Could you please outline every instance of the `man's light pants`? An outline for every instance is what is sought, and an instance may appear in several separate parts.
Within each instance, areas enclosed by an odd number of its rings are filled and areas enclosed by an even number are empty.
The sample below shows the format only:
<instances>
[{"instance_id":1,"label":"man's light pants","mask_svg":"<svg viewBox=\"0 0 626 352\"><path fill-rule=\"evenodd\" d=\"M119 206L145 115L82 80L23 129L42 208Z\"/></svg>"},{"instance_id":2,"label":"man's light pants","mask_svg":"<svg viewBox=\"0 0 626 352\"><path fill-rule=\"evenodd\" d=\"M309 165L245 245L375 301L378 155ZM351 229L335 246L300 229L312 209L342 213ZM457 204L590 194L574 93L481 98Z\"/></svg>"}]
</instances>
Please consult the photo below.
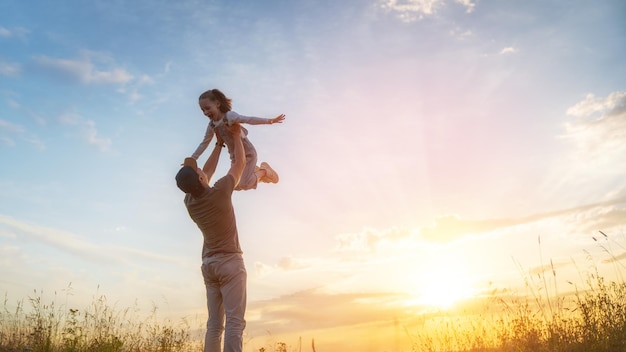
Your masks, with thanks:
<instances>
[{"instance_id":1,"label":"man's light pants","mask_svg":"<svg viewBox=\"0 0 626 352\"><path fill-rule=\"evenodd\" d=\"M243 333L246 323L244 318L246 306L246 285L247 277L242 254L219 254L208 258L203 258L202 271L206 288L207 304L209 315L205 340L204 352L220 352L222 332L224 332L224 352L242 352L242 345Z\"/></svg>"}]
</instances>

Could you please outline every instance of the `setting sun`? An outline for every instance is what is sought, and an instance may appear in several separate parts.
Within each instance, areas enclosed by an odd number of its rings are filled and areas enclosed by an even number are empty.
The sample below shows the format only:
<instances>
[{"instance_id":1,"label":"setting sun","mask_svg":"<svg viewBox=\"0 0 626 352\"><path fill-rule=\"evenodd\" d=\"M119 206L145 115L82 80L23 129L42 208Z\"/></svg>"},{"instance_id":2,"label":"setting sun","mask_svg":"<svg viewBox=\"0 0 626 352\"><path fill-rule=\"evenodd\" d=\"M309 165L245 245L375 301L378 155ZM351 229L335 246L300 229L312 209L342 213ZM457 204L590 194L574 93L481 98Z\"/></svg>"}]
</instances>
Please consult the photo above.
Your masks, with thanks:
<instances>
[{"instance_id":1,"label":"setting sun","mask_svg":"<svg viewBox=\"0 0 626 352\"><path fill-rule=\"evenodd\" d=\"M416 303L444 309L450 308L454 304L464 299L471 297L473 292L468 281L463 279L459 274L439 272L427 276L417 293Z\"/></svg>"},{"instance_id":2,"label":"setting sun","mask_svg":"<svg viewBox=\"0 0 626 352\"><path fill-rule=\"evenodd\" d=\"M410 294L415 298L406 303L413 305L422 305L442 309L448 309L456 303L464 299L471 298L476 293L471 278L464 265L460 261L458 257L454 258L451 254L443 255L440 252L437 258L431 258L425 261L422 265L424 272L419 274L415 275L409 285Z\"/></svg>"}]
</instances>

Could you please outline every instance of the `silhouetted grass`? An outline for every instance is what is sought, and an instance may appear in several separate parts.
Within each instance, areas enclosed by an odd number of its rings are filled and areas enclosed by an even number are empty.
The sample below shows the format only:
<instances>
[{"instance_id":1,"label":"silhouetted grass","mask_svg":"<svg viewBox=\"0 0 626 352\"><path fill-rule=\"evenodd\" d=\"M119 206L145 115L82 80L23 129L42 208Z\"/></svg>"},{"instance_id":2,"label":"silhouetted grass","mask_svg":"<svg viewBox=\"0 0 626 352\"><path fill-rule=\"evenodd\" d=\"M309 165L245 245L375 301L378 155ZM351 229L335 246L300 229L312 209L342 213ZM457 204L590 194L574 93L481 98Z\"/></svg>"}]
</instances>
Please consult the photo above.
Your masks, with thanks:
<instances>
[{"instance_id":1,"label":"silhouetted grass","mask_svg":"<svg viewBox=\"0 0 626 352\"><path fill-rule=\"evenodd\" d=\"M33 297L28 297L25 308L24 301L20 301L14 311L8 310L6 296L0 316L0 351L65 352L88 352L143 351L150 352L197 351L201 350L201 342L190 339L190 327L185 320L175 326L171 321L160 322L156 317L156 306L146 319L141 319L138 315L138 311L128 308L118 312L109 305L104 295L97 296L89 307L82 310L56 305L54 301L46 304L42 299L42 292L34 291Z\"/></svg>"},{"instance_id":2,"label":"silhouetted grass","mask_svg":"<svg viewBox=\"0 0 626 352\"><path fill-rule=\"evenodd\" d=\"M551 261L548 272L552 272L552 278L548 279L545 271L535 277L529 276L525 277L527 294L523 296L515 296L506 291L493 291L490 301L491 305L479 314L438 319L427 330L418 332L413 338L413 351L514 352L607 352L626 351L626 284L622 277L618 260L603 244L598 245L611 256L611 260L615 265L618 281L608 281L599 274L596 267L591 272L581 275L584 282L582 287L568 281L569 289L567 294L558 294L558 288L556 284L556 273ZM606 241L609 236L600 231ZM591 256L587 252L589 261Z\"/></svg>"},{"instance_id":3,"label":"silhouetted grass","mask_svg":"<svg viewBox=\"0 0 626 352\"><path fill-rule=\"evenodd\" d=\"M414 352L434 351L493 352L602 352L626 351L626 284L622 278L620 261L602 243L598 244L610 257L615 266L618 281L608 281L595 270L581 274L582 287L570 282L565 294L559 294L553 262L537 276L525 275L526 295L515 295L509 290L493 290L482 310L455 315L426 317L424 327L410 336ZM80 310L42 301L42 292L34 291L34 296L18 303L17 308L9 310L6 297L0 316L0 352L88 352L181 352L202 350L201 337L192 337L190 325L185 319L176 324L168 320L157 319L156 306L147 318L140 318L136 308L117 310L109 305L104 295L96 296L90 306ZM303 348L301 339L295 348L281 341L259 348L258 352L301 352ZM303 349L315 351L314 340L311 346ZM546 272L551 272L553 277L547 277ZM601 232L606 241L608 236Z\"/></svg>"}]
</instances>

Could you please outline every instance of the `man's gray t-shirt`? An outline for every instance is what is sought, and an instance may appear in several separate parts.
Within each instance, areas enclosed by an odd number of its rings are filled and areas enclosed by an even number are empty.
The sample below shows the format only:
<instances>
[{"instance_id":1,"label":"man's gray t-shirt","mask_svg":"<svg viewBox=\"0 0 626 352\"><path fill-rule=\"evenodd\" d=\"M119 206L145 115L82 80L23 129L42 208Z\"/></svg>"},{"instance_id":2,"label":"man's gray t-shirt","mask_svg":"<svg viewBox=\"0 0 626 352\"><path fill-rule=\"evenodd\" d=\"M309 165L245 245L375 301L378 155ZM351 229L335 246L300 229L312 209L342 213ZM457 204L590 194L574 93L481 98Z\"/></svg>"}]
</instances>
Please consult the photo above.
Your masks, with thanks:
<instances>
[{"instance_id":1,"label":"man's gray t-shirt","mask_svg":"<svg viewBox=\"0 0 626 352\"><path fill-rule=\"evenodd\" d=\"M190 216L202 232L204 239L202 254L202 258L210 257L216 254L238 253L242 253L239 242L234 211L231 198L234 187L234 178L230 175L226 175L218 180L213 187L208 187L200 196L195 197L190 194L185 195L184 202Z\"/></svg>"}]
</instances>

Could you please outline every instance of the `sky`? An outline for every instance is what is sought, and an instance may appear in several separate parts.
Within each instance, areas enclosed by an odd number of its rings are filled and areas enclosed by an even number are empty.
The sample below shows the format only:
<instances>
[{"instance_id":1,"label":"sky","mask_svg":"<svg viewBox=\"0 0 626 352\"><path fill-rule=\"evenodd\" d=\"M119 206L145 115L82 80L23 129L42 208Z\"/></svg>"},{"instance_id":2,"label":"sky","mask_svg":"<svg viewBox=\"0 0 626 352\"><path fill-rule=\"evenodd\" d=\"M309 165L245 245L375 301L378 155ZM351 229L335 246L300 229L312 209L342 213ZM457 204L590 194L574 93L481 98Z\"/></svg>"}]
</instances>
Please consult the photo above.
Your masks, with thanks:
<instances>
[{"instance_id":1,"label":"sky","mask_svg":"<svg viewBox=\"0 0 626 352\"><path fill-rule=\"evenodd\" d=\"M8 0L0 4L0 289L10 304L36 294L81 308L101 294L115 307L156 306L164 318L197 317L200 327L206 315L200 266L201 234L187 213L173 175L201 141L208 121L198 108L199 93L217 87L233 100L233 110L241 114L269 118L286 113L284 124L247 126L261 161L268 161L281 177L278 184L260 184L256 190L236 192L233 198L248 276L247 348L282 340L315 339L318 349L363 343L361 351L406 348L415 317L432 308L444 309L461 299L481 296L489 289L523 287L525 276L555 269L554 282L567 290L567 281L595 268L609 277L620 277L626 267L626 29L624 1L395 0L295 1L122 0L45 2ZM229 159L224 154L216 175L227 172Z\"/></svg>"}]
</instances>

